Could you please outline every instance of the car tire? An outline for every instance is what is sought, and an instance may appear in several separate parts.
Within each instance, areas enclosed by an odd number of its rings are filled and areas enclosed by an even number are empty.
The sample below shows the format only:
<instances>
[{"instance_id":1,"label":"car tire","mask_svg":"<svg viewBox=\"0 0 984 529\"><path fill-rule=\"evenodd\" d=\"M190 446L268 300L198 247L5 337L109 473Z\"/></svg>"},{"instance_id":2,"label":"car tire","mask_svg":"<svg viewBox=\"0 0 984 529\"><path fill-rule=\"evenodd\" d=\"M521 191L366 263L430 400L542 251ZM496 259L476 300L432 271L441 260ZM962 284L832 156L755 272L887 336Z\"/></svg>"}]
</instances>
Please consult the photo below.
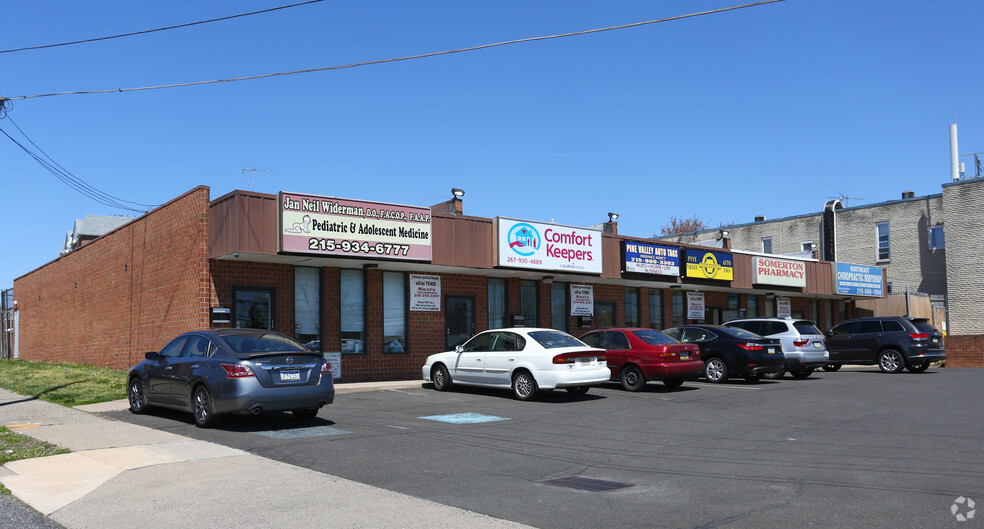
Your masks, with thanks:
<instances>
[{"instance_id":1,"label":"car tire","mask_svg":"<svg viewBox=\"0 0 984 529\"><path fill-rule=\"evenodd\" d=\"M127 395L129 403L129 410L134 414L142 414L146 412L148 405L147 399L143 389L141 381L138 377L132 377L129 382L127 388Z\"/></svg>"},{"instance_id":2,"label":"car tire","mask_svg":"<svg viewBox=\"0 0 984 529\"><path fill-rule=\"evenodd\" d=\"M664 386L671 389L680 387L684 381L683 379L666 379L661 382L665 385Z\"/></svg>"},{"instance_id":3,"label":"car tire","mask_svg":"<svg viewBox=\"0 0 984 529\"><path fill-rule=\"evenodd\" d=\"M202 428L207 428L212 426L216 423L216 418L212 401L209 391L203 384L194 389L192 401L193 413L196 426Z\"/></svg>"},{"instance_id":4,"label":"car tire","mask_svg":"<svg viewBox=\"0 0 984 529\"><path fill-rule=\"evenodd\" d=\"M437 365L432 369L431 378L435 390L440 391L447 391L451 388L452 382L450 375L447 369L444 365Z\"/></svg>"},{"instance_id":5,"label":"car tire","mask_svg":"<svg viewBox=\"0 0 984 529\"><path fill-rule=\"evenodd\" d=\"M905 366L911 373L921 373L927 370L930 364L929 360L925 360L920 363L910 363Z\"/></svg>"},{"instance_id":6,"label":"car tire","mask_svg":"<svg viewBox=\"0 0 984 529\"><path fill-rule=\"evenodd\" d=\"M513 376L512 387L514 395L518 400L525 401L531 401L535 399L538 390L538 386L535 379L530 372L524 370L518 372Z\"/></svg>"},{"instance_id":7,"label":"car tire","mask_svg":"<svg viewBox=\"0 0 984 529\"><path fill-rule=\"evenodd\" d=\"M899 373L905 368L905 363L903 355L898 351L894 349L888 349L881 352L878 357L878 363L881 370L886 373L890 373L894 374Z\"/></svg>"},{"instance_id":8,"label":"car tire","mask_svg":"<svg viewBox=\"0 0 984 529\"><path fill-rule=\"evenodd\" d=\"M772 380L782 379L785 374L785 369L783 368L779 370L780 371L763 373L761 377Z\"/></svg>"},{"instance_id":9,"label":"car tire","mask_svg":"<svg viewBox=\"0 0 984 529\"><path fill-rule=\"evenodd\" d=\"M628 391L638 392L644 388L646 384L645 378L641 370L636 366L632 365L628 365L621 370L619 379L623 388Z\"/></svg>"},{"instance_id":10,"label":"car tire","mask_svg":"<svg viewBox=\"0 0 984 529\"><path fill-rule=\"evenodd\" d=\"M307 408L303 409L297 409L291 410L292 415L297 421L305 422L313 420L317 415L319 410L316 408Z\"/></svg>"},{"instance_id":11,"label":"car tire","mask_svg":"<svg viewBox=\"0 0 984 529\"><path fill-rule=\"evenodd\" d=\"M832 372L837 371L843 366L840 364L827 364L821 367L825 371Z\"/></svg>"},{"instance_id":12,"label":"car tire","mask_svg":"<svg viewBox=\"0 0 984 529\"><path fill-rule=\"evenodd\" d=\"M719 358L711 358L705 361L704 375L708 382L715 383L721 383L727 380L728 376L728 369L724 361Z\"/></svg>"},{"instance_id":13,"label":"car tire","mask_svg":"<svg viewBox=\"0 0 984 529\"><path fill-rule=\"evenodd\" d=\"M805 379L809 377L814 372L814 368L806 368L808 369L797 370L791 372L791 376L795 379Z\"/></svg>"},{"instance_id":14,"label":"car tire","mask_svg":"<svg viewBox=\"0 0 984 529\"><path fill-rule=\"evenodd\" d=\"M577 396L582 396L588 393L590 386L578 386L574 387L566 387L566 391L572 395Z\"/></svg>"}]
</instances>

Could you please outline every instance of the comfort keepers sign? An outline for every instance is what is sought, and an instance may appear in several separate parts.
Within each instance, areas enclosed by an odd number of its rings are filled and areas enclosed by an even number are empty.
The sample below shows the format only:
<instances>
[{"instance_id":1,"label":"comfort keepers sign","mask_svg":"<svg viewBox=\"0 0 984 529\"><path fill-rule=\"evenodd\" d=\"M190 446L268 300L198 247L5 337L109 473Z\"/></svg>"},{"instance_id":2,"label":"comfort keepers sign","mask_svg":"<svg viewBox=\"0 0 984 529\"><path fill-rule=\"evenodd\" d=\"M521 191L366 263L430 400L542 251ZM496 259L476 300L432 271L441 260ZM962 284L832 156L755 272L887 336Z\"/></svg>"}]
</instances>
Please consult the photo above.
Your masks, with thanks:
<instances>
[{"instance_id":1,"label":"comfort keepers sign","mask_svg":"<svg viewBox=\"0 0 984 529\"><path fill-rule=\"evenodd\" d=\"M601 274L603 270L601 246L601 231L583 228L541 223L498 217L496 221L497 233L497 242L496 261L498 266L558 271Z\"/></svg>"},{"instance_id":2,"label":"comfort keepers sign","mask_svg":"<svg viewBox=\"0 0 984 529\"><path fill-rule=\"evenodd\" d=\"M762 257L754 257L752 261L753 267L753 284L759 284L776 285L796 287L806 287L806 262Z\"/></svg>"}]
</instances>

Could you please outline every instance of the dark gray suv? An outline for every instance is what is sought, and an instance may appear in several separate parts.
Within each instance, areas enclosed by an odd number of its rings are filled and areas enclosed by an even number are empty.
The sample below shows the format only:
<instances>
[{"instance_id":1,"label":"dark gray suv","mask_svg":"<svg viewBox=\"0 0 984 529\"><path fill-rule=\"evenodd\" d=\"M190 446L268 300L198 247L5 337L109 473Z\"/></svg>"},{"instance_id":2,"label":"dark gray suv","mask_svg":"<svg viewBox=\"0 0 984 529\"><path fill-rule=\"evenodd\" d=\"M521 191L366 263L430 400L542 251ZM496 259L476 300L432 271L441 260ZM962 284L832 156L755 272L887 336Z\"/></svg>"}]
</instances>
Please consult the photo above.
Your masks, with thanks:
<instances>
[{"instance_id":1,"label":"dark gray suv","mask_svg":"<svg viewBox=\"0 0 984 529\"><path fill-rule=\"evenodd\" d=\"M877 364L884 373L898 373L905 369L917 373L925 371L932 362L946 360L941 333L925 318L893 317L866 317L844 321L828 331L826 343L829 354L828 370L836 370L843 364Z\"/></svg>"}]
</instances>

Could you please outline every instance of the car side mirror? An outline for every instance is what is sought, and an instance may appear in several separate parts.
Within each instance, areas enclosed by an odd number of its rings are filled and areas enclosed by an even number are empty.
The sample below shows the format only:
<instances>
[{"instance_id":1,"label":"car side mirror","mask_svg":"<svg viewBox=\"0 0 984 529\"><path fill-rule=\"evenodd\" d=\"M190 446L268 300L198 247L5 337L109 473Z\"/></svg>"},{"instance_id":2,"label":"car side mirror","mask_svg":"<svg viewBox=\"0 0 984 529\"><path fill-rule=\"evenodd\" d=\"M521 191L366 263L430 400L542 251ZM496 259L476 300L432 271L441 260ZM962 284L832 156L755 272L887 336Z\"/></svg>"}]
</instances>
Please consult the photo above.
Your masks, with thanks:
<instances>
[{"instance_id":1,"label":"car side mirror","mask_svg":"<svg viewBox=\"0 0 984 529\"><path fill-rule=\"evenodd\" d=\"M457 345L455 348L455 352L458 354L462 353L464 350L462 345Z\"/></svg>"},{"instance_id":2,"label":"car side mirror","mask_svg":"<svg viewBox=\"0 0 984 529\"><path fill-rule=\"evenodd\" d=\"M155 351L145 352L145 359L153 361L155 361L159 359L159 353Z\"/></svg>"}]
</instances>

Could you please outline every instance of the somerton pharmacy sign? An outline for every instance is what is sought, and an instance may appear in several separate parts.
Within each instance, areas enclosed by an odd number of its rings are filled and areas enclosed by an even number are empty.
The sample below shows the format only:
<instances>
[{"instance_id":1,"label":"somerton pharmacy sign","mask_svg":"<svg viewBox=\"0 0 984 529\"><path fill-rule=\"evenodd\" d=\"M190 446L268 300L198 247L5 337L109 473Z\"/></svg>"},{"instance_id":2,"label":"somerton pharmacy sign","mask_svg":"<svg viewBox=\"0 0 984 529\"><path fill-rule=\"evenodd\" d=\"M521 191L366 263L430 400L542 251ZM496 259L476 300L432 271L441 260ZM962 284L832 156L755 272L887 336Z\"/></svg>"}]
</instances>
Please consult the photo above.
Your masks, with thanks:
<instances>
[{"instance_id":1,"label":"somerton pharmacy sign","mask_svg":"<svg viewBox=\"0 0 984 529\"><path fill-rule=\"evenodd\" d=\"M540 223L497 217L497 265L507 267L600 274L603 269L601 246L601 231L583 228Z\"/></svg>"},{"instance_id":2,"label":"somerton pharmacy sign","mask_svg":"<svg viewBox=\"0 0 984 529\"><path fill-rule=\"evenodd\" d=\"M753 257L753 284L777 285L797 287L806 287L806 262L762 257Z\"/></svg>"}]
</instances>

